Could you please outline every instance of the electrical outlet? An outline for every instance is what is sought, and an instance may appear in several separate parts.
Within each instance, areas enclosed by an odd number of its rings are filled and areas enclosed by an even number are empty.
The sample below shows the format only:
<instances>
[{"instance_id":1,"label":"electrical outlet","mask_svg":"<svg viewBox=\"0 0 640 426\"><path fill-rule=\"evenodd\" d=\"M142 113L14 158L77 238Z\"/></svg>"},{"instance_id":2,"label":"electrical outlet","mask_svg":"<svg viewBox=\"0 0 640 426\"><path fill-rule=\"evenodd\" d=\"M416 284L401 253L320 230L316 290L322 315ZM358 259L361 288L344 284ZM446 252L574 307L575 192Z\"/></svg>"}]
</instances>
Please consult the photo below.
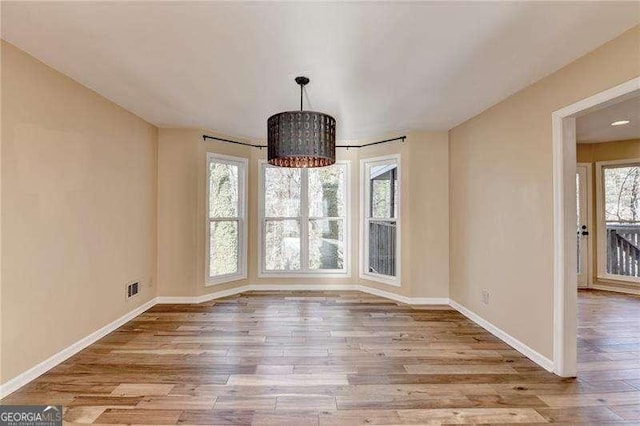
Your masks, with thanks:
<instances>
[{"instance_id":1,"label":"electrical outlet","mask_svg":"<svg viewBox=\"0 0 640 426\"><path fill-rule=\"evenodd\" d=\"M483 304L489 304L489 292L486 290L482 290L481 299Z\"/></svg>"}]
</instances>

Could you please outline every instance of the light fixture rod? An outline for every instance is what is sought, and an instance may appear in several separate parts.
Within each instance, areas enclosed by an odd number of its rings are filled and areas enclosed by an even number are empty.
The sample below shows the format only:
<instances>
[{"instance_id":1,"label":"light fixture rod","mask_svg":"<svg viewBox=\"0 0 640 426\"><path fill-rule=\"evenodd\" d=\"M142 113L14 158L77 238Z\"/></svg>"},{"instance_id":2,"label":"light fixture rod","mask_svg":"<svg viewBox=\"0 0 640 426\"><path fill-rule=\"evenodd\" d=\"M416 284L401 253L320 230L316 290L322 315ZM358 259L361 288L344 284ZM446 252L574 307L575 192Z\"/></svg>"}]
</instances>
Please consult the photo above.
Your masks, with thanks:
<instances>
[{"instance_id":1,"label":"light fixture rod","mask_svg":"<svg viewBox=\"0 0 640 426\"><path fill-rule=\"evenodd\" d=\"M397 137L383 140L360 145L336 145L336 148L344 148L348 149L353 148L362 148L374 145L385 143L393 142L399 140L403 142L408 138L404 135ZM203 134L202 136L204 142L208 139L214 140L246 146L262 149L268 146L264 145L253 144L226 139L207 135Z\"/></svg>"},{"instance_id":2,"label":"light fixture rod","mask_svg":"<svg viewBox=\"0 0 640 426\"><path fill-rule=\"evenodd\" d=\"M304 86L310 82L309 78L304 76L300 76L295 78L295 82L299 85L300 85L300 111L303 111L303 92Z\"/></svg>"},{"instance_id":3,"label":"light fixture rod","mask_svg":"<svg viewBox=\"0 0 640 426\"><path fill-rule=\"evenodd\" d=\"M218 141L235 144L257 148L261 149L263 148L267 148L267 146L265 145L252 144L243 142L235 141L227 139L211 136L203 134L202 136L204 142L208 139L216 140Z\"/></svg>"}]
</instances>

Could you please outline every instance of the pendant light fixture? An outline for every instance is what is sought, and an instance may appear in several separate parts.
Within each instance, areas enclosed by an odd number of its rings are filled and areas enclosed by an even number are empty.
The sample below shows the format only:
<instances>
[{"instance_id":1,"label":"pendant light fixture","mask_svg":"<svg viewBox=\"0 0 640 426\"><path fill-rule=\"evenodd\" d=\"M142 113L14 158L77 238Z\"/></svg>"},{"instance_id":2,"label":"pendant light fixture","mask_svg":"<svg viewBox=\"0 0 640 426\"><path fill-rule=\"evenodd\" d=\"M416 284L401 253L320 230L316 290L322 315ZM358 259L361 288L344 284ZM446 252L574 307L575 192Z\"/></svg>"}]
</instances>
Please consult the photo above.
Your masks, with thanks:
<instances>
[{"instance_id":1,"label":"pendant light fixture","mask_svg":"<svg viewBox=\"0 0 640 426\"><path fill-rule=\"evenodd\" d=\"M301 76L294 79L300 87L300 111L289 111L276 114L268 118L268 160L269 164L282 167L299 168L322 167L331 165L335 163L335 156L336 120L330 115L318 112L303 110L303 94L304 86L310 82L309 78Z\"/></svg>"}]
</instances>

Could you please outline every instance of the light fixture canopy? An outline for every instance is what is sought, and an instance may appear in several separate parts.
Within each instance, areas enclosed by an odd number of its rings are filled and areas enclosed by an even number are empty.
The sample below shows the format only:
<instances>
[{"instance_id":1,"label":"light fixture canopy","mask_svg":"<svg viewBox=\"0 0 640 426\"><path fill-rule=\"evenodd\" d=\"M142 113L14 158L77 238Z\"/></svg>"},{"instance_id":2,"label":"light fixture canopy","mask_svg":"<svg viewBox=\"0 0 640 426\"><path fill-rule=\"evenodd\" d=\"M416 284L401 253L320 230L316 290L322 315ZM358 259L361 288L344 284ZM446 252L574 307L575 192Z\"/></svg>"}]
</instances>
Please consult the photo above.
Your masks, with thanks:
<instances>
[{"instance_id":1,"label":"light fixture canopy","mask_svg":"<svg viewBox=\"0 0 640 426\"><path fill-rule=\"evenodd\" d=\"M303 111L303 94L304 86L310 82L309 78L301 76L294 79L300 87L300 111L293 111L281 112L268 118L268 163L280 167L301 168L322 167L331 165L335 163L336 133L336 121L332 116L320 112L308 111Z\"/></svg>"}]
</instances>

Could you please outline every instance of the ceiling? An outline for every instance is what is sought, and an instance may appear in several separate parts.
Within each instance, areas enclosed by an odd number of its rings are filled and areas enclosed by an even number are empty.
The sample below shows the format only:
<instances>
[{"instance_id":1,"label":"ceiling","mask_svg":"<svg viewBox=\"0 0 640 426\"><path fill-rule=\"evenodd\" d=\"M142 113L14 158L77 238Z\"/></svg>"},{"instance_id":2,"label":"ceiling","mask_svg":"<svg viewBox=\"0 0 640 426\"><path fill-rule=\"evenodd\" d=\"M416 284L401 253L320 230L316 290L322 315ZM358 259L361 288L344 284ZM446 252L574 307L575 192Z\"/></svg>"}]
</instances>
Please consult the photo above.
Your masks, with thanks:
<instances>
[{"instance_id":1,"label":"ceiling","mask_svg":"<svg viewBox=\"0 0 640 426\"><path fill-rule=\"evenodd\" d=\"M590 143L609 142L634 139L640 139L640 94L631 98L577 118L576 123L576 138L579 143ZM622 120L630 120L628 124L616 126L611 126L611 123Z\"/></svg>"},{"instance_id":2,"label":"ceiling","mask_svg":"<svg viewBox=\"0 0 640 426\"><path fill-rule=\"evenodd\" d=\"M275 113L299 108L299 89L292 80L299 74L312 78L306 90L306 108L329 113L337 119L339 141L377 137L410 130L447 130L622 33L640 22L640 2L401 2L312 3L162 2L1 2L2 38L157 126L209 128L228 135L262 139L266 138L266 118Z\"/></svg>"}]
</instances>

